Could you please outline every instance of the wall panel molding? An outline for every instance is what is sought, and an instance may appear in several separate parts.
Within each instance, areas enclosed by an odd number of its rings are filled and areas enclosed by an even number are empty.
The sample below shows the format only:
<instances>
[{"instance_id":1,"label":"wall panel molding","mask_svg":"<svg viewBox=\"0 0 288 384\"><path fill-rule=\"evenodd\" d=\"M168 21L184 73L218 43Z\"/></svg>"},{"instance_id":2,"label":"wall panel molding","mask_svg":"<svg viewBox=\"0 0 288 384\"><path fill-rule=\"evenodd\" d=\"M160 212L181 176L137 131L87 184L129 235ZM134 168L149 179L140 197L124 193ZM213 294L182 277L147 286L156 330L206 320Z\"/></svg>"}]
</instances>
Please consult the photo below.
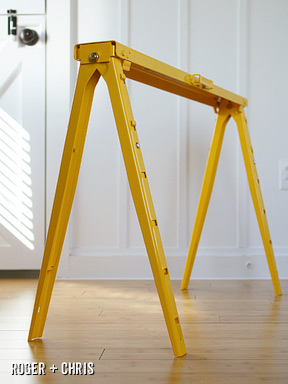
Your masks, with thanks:
<instances>
[{"instance_id":1,"label":"wall panel molding","mask_svg":"<svg viewBox=\"0 0 288 384\"><path fill-rule=\"evenodd\" d=\"M177 124L178 139L177 146L178 155L177 182L177 230L178 228L177 239L178 247L182 248L187 246L189 240L188 227L188 216L187 218L188 208L187 200L188 182L187 178L188 176L188 127L188 100L180 97L177 97L177 111L178 115ZM189 71L189 20L189 0L178 0L178 18L177 22L178 42L178 68Z\"/></svg>"},{"instance_id":2,"label":"wall panel molding","mask_svg":"<svg viewBox=\"0 0 288 384\"><path fill-rule=\"evenodd\" d=\"M117 158L118 158L118 225L118 245L119 249L124 249L128 248L129 243L128 238L128 231L129 219L128 215L129 203L129 193L130 193L125 166L124 165L121 149L119 145ZM125 45L129 46L130 42L130 0L118 0L119 14L118 22L119 36L119 42ZM127 86L129 93L129 83ZM117 134L116 129L115 130L115 134Z\"/></svg>"},{"instance_id":3,"label":"wall panel molding","mask_svg":"<svg viewBox=\"0 0 288 384\"><path fill-rule=\"evenodd\" d=\"M237 3L237 66L237 92L244 97L248 97L248 41L249 37L248 24L248 0L238 0ZM246 173L244 165L242 153L239 141L239 139L237 145L236 151L237 149L237 245L241 248L247 247L248 243L247 233L248 225L248 208L249 190ZM247 107L245 112L248 120L249 123L249 110Z\"/></svg>"}]
</instances>

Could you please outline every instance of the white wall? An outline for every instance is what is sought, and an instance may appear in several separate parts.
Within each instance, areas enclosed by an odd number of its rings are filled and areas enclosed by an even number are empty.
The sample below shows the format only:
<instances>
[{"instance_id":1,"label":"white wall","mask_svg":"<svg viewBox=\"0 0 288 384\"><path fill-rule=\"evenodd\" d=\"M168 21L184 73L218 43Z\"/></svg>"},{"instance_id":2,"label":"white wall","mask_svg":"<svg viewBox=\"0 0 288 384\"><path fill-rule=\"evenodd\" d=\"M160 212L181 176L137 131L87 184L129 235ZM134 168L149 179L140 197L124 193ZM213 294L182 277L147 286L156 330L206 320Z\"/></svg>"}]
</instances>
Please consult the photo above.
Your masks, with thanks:
<instances>
[{"instance_id":1,"label":"white wall","mask_svg":"<svg viewBox=\"0 0 288 384\"><path fill-rule=\"evenodd\" d=\"M288 11L288 2L283 0L95 0L66 1L63 9L62 30L68 42L63 53L73 55L71 42L79 43L113 39L191 73L201 73L216 84L247 97L249 101L247 112L250 131L280 277L288 277L288 191L280 191L278 184L278 164L280 159L288 159L288 132L285 113L288 56L286 40L288 25L285 18ZM59 277L146 278L151 276L149 265L130 193L128 188L115 125L105 83L101 80L96 89L83 161ZM211 108L135 83L129 83L130 96L145 163L171 276L181 279L195 215L215 118ZM270 277L249 192L235 125L232 121L227 128L213 192L192 277L196 278L211 277L241 278ZM48 116L52 116L48 129L48 191L48 214L51 208L64 132L63 123L68 117L59 104L51 107L48 103ZM58 43L49 44L49 32L53 36L57 26L56 15L61 16L56 0L48 0L48 63ZM66 87L62 88L67 105L70 80L74 81L74 64L65 56L66 69L70 64L70 78L65 80ZM59 98L59 87L49 87L48 81L48 94L52 98L56 90ZM54 120L60 114L62 124L56 134ZM48 78L60 68L48 68ZM252 268L246 269L246 261L251 261ZM57 140L57 149L51 145Z\"/></svg>"}]
</instances>

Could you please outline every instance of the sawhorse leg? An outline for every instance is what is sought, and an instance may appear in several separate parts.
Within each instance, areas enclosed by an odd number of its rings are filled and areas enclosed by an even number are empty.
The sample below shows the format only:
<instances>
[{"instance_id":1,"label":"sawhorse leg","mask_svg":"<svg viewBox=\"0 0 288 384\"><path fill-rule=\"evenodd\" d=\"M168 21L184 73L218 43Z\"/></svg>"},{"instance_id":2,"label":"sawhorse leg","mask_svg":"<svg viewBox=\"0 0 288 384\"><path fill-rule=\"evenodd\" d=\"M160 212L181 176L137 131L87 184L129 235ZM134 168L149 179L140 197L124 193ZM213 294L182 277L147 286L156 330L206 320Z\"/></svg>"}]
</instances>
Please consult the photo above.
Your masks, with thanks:
<instances>
[{"instance_id":1,"label":"sawhorse leg","mask_svg":"<svg viewBox=\"0 0 288 384\"><path fill-rule=\"evenodd\" d=\"M259 180L254 159L253 152L248 129L247 122L243 109L239 106L226 103L226 105L222 104L220 107L210 150L204 178L199 202L191 240L183 278L182 282L181 289L187 289L189 282L200 238L213 186L223 138L225 127L231 115L237 124L237 126L245 165L249 186L260 231L273 284L274 288L275 294L281 295L281 289L269 231L267 219L262 197Z\"/></svg>"},{"instance_id":2,"label":"sawhorse leg","mask_svg":"<svg viewBox=\"0 0 288 384\"><path fill-rule=\"evenodd\" d=\"M244 161L249 185L251 195L253 202L256 215L268 264L274 289L276 295L282 295L273 249L265 210L258 176L254 158L252 145L251 142L246 118L242 106L240 109L234 108L231 114L237 125Z\"/></svg>"},{"instance_id":3,"label":"sawhorse leg","mask_svg":"<svg viewBox=\"0 0 288 384\"><path fill-rule=\"evenodd\" d=\"M113 108L121 146L131 190L148 254L174 353L178 357L186 354L185 346L179 319L158 226L142 157L138 138L125 83L125 77L120 60L112 58L109 63L97 65L81 65L76 88L60 171L47 239L40 275L28 340L38 338L42 336L56 275L76 188L94 91L96 85L101 74L107 82Z\"/></svg>"},{"instance_id":4,"label":"sawhorse leg","mask_svg":"<svg viewBox=\"0 0 288 384\"><path fill-rule=\"evenodd\" d=\"M28 341L42 336L55 280L63 244L71 210L75 192L84 146L94 90L100 76L93 66L80 66L80 69L71 114L61 165L55 196L48 233L42 264L39 279L32 318L29 332Z\"/></svg>"},{"instance_id":5,"label":"sawhorse leg","mask_svg":"<svg viewBox=\"0 0 288 384\"><path fill-rule=\"evenodd\" d=\"M143 236L158 293L173 349L175 356L182 356L186 354L185 346L178 314L175 302L170 279L155 213L147 177L141 152L140 145L132 112L125 82L125 75L122 68L122 64L120 60L116 58L111 58L111 61L103 71L99 70L107 83L110 95L113 110L126 169L131 191Z\"/></svg>"},{"instance_id":6,"label":"sawhorse leg","mask_svg":"<svg viewBox=\"0 0 288 384\"><path fill-rule=\"evenodd\" d=\"M199 201L195 220L191 239L182 282L181 289L187 289L196 255L197 250L201 235L207 211L212 191L216 173L220 154L225 130L225 128L230 118L230 113L226 107L226 103L223 102L219 109L212 140L208 158Z\"/></svg>"}]
</instances>

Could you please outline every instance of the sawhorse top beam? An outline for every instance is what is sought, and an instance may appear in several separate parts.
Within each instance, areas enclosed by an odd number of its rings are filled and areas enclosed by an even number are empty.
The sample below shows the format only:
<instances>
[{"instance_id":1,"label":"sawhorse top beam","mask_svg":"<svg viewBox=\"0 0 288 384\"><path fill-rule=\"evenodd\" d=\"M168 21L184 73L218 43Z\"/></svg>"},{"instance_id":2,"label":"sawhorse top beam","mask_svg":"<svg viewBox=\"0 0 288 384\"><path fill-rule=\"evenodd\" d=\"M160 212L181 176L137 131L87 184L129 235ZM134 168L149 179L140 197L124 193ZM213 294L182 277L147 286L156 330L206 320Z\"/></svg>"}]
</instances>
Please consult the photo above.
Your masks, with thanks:
<instances>
[{"instance_id":1,"label":"sawhorse top beam","mask_svg":"<svg viewBox=\"0 0 288 384\"><path fill-rule=\"evenodd\" d=\"M110 62L112 56L123 60L123 70L126 77L180 96L209 105L215 108L219 106L221 99L237 104L244 107L248 105L247 99L213 84L213 81L205 78L197 73L193 75L162 62L114 41L80 44L75 46L74 58L84 64L91 64L92 62L103 63Z\"/></svg>"}]
</instances>

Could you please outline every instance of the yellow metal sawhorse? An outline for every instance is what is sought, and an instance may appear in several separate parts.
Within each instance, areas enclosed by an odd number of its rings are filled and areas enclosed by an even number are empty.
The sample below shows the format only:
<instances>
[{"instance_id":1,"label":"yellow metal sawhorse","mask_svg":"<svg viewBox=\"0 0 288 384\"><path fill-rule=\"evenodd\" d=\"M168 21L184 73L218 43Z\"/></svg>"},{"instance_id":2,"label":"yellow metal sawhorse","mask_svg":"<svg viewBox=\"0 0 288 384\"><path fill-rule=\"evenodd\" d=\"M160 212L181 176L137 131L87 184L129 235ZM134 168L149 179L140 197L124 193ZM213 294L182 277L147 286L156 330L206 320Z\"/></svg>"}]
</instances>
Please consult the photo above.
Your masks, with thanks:
<instances>
[{"instance_id":1,"label":"yellow metal sawhorse","mask_svg":"<svg viewBox=\"0 0 288 384\"><path fill-rule=\"evenodd\" d=\"M107 83L131 191L155 281L173 350L176 356L186 355L185 346L161 239L140 147L126 85L126 77L211 106L217 114L217 119L202 190L182 287L187 287L212 189L225 128L229 118L233 117L237 124L251 192L262 237L276 294L281 294L277 271L258 179L244 111L248 100L214 85L212 81L198 75L191 75L113 41L82 44L75 46L75 59L81 61L65 144L40 274L28 341L42 336L70 214L78 178L94 91L101 75Z\"/></svg>"}]
</instances>

